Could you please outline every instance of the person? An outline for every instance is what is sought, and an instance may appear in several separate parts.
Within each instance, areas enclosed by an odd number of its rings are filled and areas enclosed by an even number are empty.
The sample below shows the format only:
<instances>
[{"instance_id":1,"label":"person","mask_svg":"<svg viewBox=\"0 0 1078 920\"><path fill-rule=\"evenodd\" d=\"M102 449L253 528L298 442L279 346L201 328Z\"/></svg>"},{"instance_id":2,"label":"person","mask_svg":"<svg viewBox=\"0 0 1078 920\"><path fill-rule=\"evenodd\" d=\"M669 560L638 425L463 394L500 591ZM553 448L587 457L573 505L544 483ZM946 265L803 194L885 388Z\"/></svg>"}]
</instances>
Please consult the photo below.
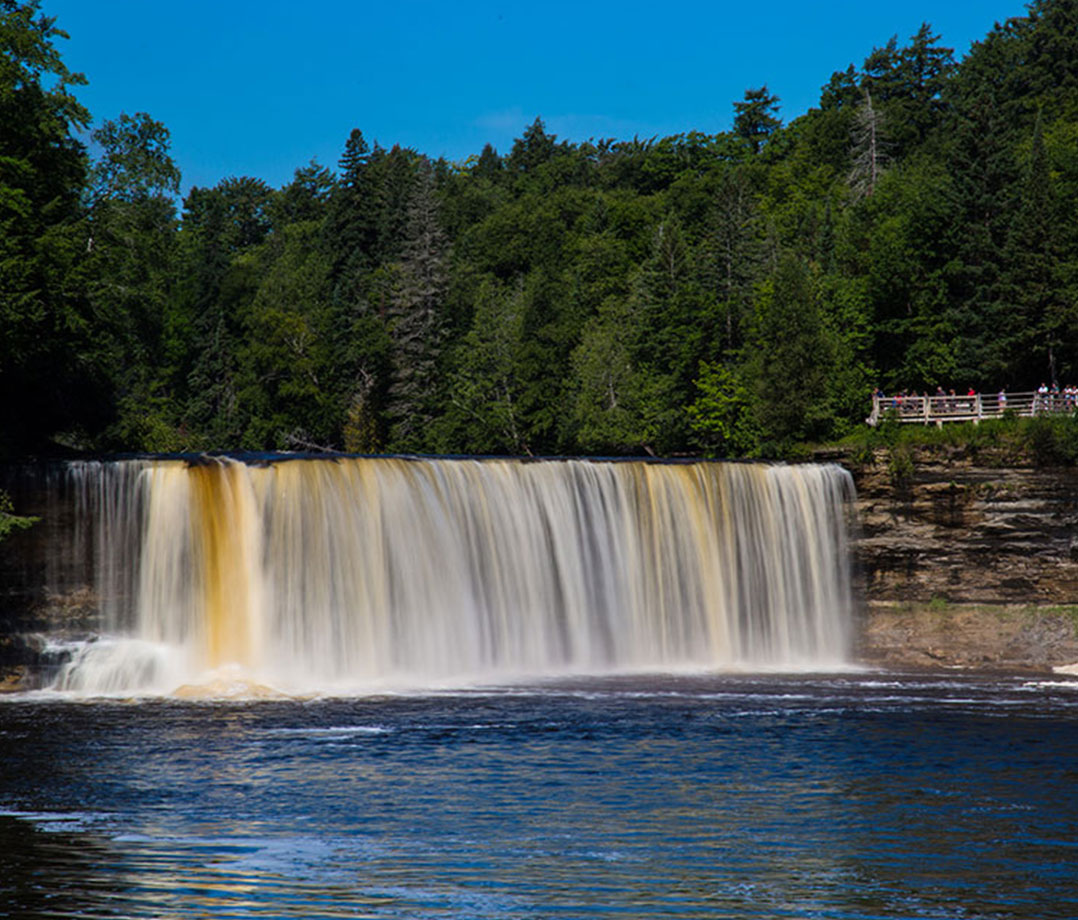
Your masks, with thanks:
<instances>
[{"instance_id":1,"label":"person","mask_svg":"<svg viewBox=\"0 0 1078 920\"><path fill-rule=\"evenodd\" d=\"M1001 388L997 396L998 411L1001 414L1005 412L1007 405L1007 396L1004 388Z\"/></svg>"},{"instance_id":2,"label":"person","mask_svg":"<svg viewBox=\"0 0 1078 920\"><path fill-rule=\"evenodd\" d=\"M1048 387L1046 383L1042 381L1041 385L1037 388L1037 396L1035 402L1034 411L1035 413L1045 411L1047 407Z\"/></svg>"},{"instance_id":3,"label":"person","mask_svg":"<svg viewBox=\"0 0 1078 920\"><path fill-rule=\"evenodd\" d=\"M936 414L940 414L946 411L946 393L941 385L937 385L935 392L930 402L930 408L932 413Z\"/></svg>"}]
</instances>

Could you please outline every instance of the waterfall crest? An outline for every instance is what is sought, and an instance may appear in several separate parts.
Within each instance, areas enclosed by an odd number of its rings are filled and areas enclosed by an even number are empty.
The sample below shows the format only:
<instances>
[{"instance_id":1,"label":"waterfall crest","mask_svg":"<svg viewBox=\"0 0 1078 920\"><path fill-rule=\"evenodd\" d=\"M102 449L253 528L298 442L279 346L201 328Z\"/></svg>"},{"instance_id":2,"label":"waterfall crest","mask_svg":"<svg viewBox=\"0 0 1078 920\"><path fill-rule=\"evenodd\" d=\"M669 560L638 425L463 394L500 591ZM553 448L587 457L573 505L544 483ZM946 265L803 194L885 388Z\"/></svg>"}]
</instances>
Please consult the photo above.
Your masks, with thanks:
<instances>
[{"instance_id":1,"label":"waterfall crest","mask_svg":"<svg viewBox=\"0 0 1078 920\"><path fill-rule=\"evenodd\" d=\"M107 637L86 647L61 673L59 687L97 692L169 688L209 672L229 668L274 686L305 689L638 669L834 666L846 659L851 603L845 508L853 492L849 475L838 466L773 466L757 464L348 458L257 463L215 457L206 461L146 460L72 464L68 470L80 505L93 519L99 593Z\"/></svg>"}]
</instances>

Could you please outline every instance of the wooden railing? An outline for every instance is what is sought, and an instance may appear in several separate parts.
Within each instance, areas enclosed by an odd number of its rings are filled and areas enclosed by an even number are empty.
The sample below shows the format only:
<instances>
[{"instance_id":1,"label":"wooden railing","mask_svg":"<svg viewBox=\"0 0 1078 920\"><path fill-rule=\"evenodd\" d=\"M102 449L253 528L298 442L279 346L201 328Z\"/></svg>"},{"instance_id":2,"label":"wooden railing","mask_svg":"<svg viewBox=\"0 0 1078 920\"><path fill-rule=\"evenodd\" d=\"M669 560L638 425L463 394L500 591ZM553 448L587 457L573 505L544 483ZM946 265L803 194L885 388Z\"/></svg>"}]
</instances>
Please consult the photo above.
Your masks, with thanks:
<instances>
[{"instance_id":1,"label":"wooden railing","mask_svg":"<svg viewBox=\"0 0 1078 920\"><path fill-rule=\"evenodd\" d=\"M941 425L945 422L978 422L984 419L997 418L1010 411L1019 416L1028 417L1039 415L1072 413L1076 410L1075 398L1070 395L1043 395L1036 392L992 395L987 394L931 396L873 396L873 410L865 422L875 427L887 413L901 423L932 424Z\"/></svg>"}]
</instances>

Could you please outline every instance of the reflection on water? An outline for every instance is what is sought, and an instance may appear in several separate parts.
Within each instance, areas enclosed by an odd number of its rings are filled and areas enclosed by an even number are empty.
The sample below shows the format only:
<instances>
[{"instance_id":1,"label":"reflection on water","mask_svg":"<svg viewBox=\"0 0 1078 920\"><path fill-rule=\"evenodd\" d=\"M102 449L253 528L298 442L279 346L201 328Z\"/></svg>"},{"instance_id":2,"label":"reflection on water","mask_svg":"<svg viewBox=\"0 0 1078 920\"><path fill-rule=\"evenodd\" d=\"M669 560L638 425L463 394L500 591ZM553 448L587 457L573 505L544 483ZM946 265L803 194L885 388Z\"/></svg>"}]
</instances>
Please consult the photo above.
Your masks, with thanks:
<instances>
[{"instance_id":1,"label":"reflection on water","mask_svg":"<svg viewBox=\"0 0 1078 920\"><path fill-rule=\"evenodd\" d=\"M0 915L132 917L577 917L596 914L619 917L1060 918L1078 916L1078 805L1071 794L1078 774L1078 683L995 679L882 678L877 675L821 678L721 677L612 678L428 695L318 701L83 703L8 700L0 705Z\"/></svg>"}]
</instances>

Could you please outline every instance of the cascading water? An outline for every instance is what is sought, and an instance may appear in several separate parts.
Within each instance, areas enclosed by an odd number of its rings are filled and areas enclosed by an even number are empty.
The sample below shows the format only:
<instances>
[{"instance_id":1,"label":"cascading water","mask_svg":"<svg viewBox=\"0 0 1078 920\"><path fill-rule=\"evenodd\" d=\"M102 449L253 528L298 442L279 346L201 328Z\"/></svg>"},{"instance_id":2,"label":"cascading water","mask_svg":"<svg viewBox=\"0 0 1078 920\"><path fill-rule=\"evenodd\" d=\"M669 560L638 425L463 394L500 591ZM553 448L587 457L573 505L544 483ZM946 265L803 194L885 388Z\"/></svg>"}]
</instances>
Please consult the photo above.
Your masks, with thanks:
<instances>
[{"instance_id":1,"label":"cascading water","mask_svg":"<svg viewBox=\"0 0 1078 920\"><path fill-rule=\"evenodd\" d=\"M774 466L750 464L344 458L329 460L280 459L255 464L215 457L201 461L149 460L70 464L68 474L83 513L95 521L96 576L105 627L101 639L84 646L59 675L58 688L97 692L167 691L224 671L285 689L347 688L634 669L835 666L846 658L851 605L845 511L853 485L838 466Z\"/></svg>"}]
</instances>

